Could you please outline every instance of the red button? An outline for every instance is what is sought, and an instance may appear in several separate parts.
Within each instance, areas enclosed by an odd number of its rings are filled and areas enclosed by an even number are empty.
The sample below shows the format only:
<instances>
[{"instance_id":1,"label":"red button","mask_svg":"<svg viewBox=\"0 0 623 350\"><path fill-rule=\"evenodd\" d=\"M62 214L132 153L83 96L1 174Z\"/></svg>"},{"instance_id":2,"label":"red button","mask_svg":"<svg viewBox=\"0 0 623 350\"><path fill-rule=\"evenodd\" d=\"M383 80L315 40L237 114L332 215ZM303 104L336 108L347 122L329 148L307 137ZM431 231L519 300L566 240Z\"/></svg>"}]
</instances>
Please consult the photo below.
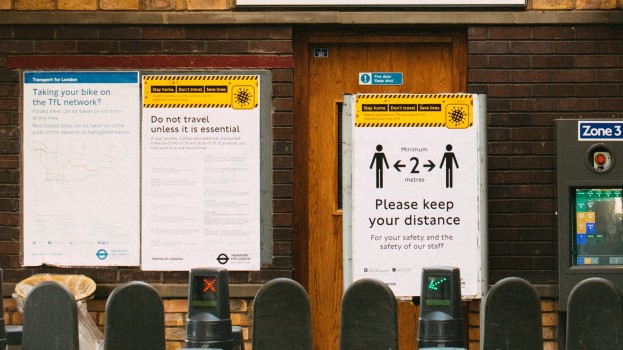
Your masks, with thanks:
<instances>
[{"instance_id":1,"label":"red button","mask_svg":"<svg viewBox=\"0 0 623 350\"><path fill-rule=\"evenodd\" d=\"M600 165L604 165L605 164L607 159L605 155L603 154L599 154L595 155L595 160L596 164Z\"/></svg>"}]
</instances>

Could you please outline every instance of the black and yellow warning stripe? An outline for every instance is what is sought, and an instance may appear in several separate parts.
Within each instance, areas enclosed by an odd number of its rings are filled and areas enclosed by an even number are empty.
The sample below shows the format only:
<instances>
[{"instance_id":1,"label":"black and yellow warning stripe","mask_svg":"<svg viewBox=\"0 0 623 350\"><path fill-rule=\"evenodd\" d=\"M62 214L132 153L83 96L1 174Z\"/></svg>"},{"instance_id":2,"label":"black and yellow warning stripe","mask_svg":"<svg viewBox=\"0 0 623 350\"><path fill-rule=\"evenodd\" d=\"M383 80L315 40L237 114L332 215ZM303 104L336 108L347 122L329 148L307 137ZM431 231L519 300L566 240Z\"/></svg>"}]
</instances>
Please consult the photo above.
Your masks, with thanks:
<instances>
[{"instance_id":1,"label":"black and yellow warning stripe","mask_svg":"<svg viewBox=\"0 0 623 350\"><path fill-rule=\"evenodd\" d=\"M144 81L186 81L231 81L256 81L260 78L255 75L146 75L142 77Z\"/></svg>"}]
</instances>

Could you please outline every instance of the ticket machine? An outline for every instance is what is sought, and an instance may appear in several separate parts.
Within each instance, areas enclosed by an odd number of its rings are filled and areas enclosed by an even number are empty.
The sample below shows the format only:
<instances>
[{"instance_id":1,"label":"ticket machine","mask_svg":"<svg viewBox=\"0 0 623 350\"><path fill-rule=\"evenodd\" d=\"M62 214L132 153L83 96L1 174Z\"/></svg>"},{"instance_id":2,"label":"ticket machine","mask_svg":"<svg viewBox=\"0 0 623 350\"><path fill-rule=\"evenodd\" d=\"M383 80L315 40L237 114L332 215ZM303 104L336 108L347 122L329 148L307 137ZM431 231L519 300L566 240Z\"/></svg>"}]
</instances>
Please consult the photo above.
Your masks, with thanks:
<instances>
[{"instance_id":1,"label":"ticket machine","mask_svg":"<svg viewBox=\"0 0 623 350\"><path fill-rule=\"evenodd\" d=\"M611 119L602 120L590 119L575 119L573 120L556 120L558 188L559 284L560 311L566 312L569 295L574 286L588 277L601 277L611 281L623 291L623 120Z\"/></svg>"}]
</instances>

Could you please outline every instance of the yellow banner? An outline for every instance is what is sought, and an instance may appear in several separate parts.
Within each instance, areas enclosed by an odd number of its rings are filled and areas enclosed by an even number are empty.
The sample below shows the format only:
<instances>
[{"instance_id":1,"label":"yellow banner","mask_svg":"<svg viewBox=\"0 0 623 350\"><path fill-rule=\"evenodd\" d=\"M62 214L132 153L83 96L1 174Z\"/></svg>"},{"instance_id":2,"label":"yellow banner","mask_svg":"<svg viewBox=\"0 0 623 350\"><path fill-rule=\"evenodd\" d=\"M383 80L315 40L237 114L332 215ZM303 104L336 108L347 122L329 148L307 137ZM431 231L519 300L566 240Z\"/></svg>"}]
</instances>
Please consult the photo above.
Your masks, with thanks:
<instances>
[{"instance_id":1,"label":"yellow banner","mask_svg":"<svg viewBox=\"0 0 623 350\"><path fill-rule=\"evenodd\" d=\"M473 126L473 95L467 94L436 94L426 95L404 94L358 94L356 100L356 106L355 127L445 127L451 129L464 129Z\"/></svg>"},{"instance_id":2,"label":"yellow banner","mask_svg":"<svg viewBox=\"0 0 623 350\"><path fill-rule=\"evenodd\" d=\"M258 103L258 84L259 76L251 76L239 75L235 76L221 75L148 75L143 77L143 107L148 108L218 108L251 109L256 108Z\"/></svg>"}]
</instances>

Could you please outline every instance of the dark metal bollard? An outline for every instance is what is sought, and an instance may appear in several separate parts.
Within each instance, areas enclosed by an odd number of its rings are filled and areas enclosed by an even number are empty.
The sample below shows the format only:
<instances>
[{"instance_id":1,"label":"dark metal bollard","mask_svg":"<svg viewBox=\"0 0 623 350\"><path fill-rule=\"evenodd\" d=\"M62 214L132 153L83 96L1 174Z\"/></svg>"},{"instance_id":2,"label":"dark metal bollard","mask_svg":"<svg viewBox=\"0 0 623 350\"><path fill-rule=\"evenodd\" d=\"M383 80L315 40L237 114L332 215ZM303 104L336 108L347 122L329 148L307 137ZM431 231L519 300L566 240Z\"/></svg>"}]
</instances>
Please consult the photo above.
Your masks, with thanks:
<instances>
[{"instance_id":1,"label":"dark metal bollard","mask_svg":"<svg viewBox=\"0 0 623 350\"><path fill-rule=\"evenodd\" d=\"M484 316L484 322L482 329L483 349L488 350L504 349L523 350L543 350L542 317L540 303L540 298L535 289L529 282L517 277L509 277L498 282L491 288L482 304L482 312Z\"/></svg>"},{"instance_id":2,"label":"dark metal bollard","mask_svg":"<svg viewBox=\"0 0 623 350\"><path fill-rule=\"evenodd\" d=\"M77 306L73 295L67 287L55 282L49 281L36 285L25 299L22 350L79 350Z\"/></svg>"},{"instance_id":3,"label":"dark metal bollard","mask_svg":"<svg viewBox=\"0 0 623 350\"><path fill-rule=\"evenodd\" d=\"M154 288L145 282L133 281L118 287L111 293L106 306L106 317L104 337L104 350L165 350L164 310L162 298Z\"/></svg>"},{"instance_id":4,"label":"dark metal bollard","mask_svg":"<svg viewBox=\"0 0 623 350\"><path fill-rule=\"evenodd\" d=\"M593 277L585 280L577 284L572 290L569 296L567 319L567 331L566 350L601 349L623 349L623 297L612 282L602 278Z\"/></svg>"},{"instance_id":5,"label":"dark metal bollard","mask_svg":"<svg viewBox=\"0 0 623 350\"><path fill-rule=\"evenodd\" d=\"M258 292L254 300L253 333L253 350L312 350L311 316L310 301L307 293L303 287L295 281L284 278L277 278L266 283Z\"/></svg>"},{"instance_id":6,"label":"dark metal bollard","mask_svg":"<svg viewBox=\"0 0 623 350\"><path fill-rule=\"evenodd\" d=\"M340 349L344 350L361 349L380 349L393 350L398 349L398 326L397 301L391 289L383 282L373 279L362 279L353 283L346 291L342 300L341 311L340 336Z\"/></svg>"}]
</instances>

